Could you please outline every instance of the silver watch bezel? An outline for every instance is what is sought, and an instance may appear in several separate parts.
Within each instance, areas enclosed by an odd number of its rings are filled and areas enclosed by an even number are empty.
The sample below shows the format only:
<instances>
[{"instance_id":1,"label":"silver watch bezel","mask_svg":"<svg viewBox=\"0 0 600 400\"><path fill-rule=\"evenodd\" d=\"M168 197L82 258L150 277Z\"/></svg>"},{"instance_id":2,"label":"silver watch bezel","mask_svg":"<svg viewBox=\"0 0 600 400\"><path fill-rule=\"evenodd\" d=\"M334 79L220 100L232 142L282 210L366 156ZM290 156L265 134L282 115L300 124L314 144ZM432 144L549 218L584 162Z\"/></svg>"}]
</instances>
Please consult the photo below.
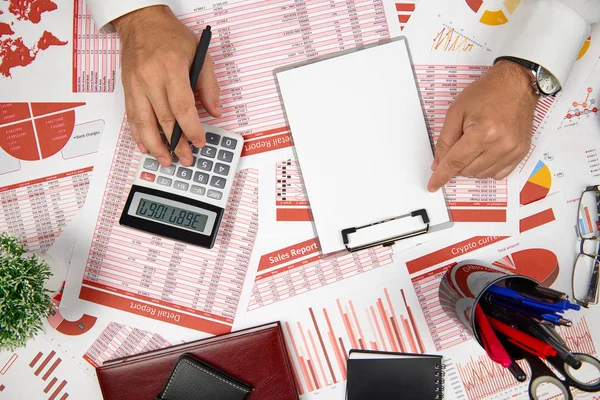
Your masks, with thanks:
<instances>
[{"instance_id":1,"label":"silver watch bezel","mask_svg":"<svg viewBox=\"0 0 600 400\"><path fill-rule=\"evenodd\" d=\"M536 93L545 96L553 96L557 94L562 88L560 84L554 75L549 71L542 66L539 65L537 70L532 71L533 75L534 75L535 81L533 85L536 90ZM547 92L542 89L539 83L540 78L542 71L548 75L556 82L557 86L556 90L550 93Z\"/></svg>"}]
</instances>

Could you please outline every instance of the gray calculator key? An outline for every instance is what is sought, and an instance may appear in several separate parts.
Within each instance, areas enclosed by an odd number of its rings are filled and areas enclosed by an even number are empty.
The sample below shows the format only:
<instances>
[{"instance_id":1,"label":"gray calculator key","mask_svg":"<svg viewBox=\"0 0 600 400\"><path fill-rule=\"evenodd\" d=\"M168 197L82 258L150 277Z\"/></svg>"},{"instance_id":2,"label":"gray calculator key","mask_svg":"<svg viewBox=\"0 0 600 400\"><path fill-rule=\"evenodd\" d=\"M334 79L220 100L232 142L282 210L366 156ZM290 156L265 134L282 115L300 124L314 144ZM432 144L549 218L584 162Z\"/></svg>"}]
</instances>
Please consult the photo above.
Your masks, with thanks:
<instances>
[{"instance_id":1,"label":"gray calculator key","mask_svg":"<svg viewBox=\"0 0 600 400\"><path fill-rule=\"evenodd\" d=\"M218 159L222 161L229 162L233 161L234 153L229 151L224 150L220 150L218 154Z\"/></svg>"},{"instance_id":2,"label":"gray calculator key","mask_svg":"<svg viewBox=\"0 0 600 400\"><path fill-rule=\"evenodd\" d=\"M193 180L198 183L204 184L208 184L209 179L209 175L207 173L203 173L198 171L196 172L195 172Z\"/></svg>"},{"instance_id":3,"label":"gray calculator key","mask_svg":"<svg viewBox=\"0 0 600 400\"><path fill-rule=\"evenodd\" d=\"M208 171L210 171L211 170L213 165L213 161L204 159L199 159L197 164L197 168L201 170Z\"/></svg>"},{"instance_id":4,"label":"gray calculator key","mask_svg":"<svg viewBox=\"0 0 600 400\"><path fill-rule=\"evenodd\" d=\"M217 177L218 176L213 176L211 179L210 185L217 188L222 189L224 189L225 188L226 180L225 178Z\"/></svg>"},{"instance_id":5,"label":"gray calculator key","mask_svg":"<svg viewBox=\"0 0 600 400\"><path fill-rule=\"evenodd\" d=\"M166 167L161 166L160 168L160 172L163 174L171 176L175 174L176 168L176 166L174 165L170 165L172 166Z\"/></svg>"},{"instance_id":6,"label":"gray calculator key","mask_svg":"<svg viewBox=\"0 0 600 400\"><path fill-rule=\"evenodd\" d=\"M174 185L172 186L176 189L180 190L187 191L189 187L189 184L184 182L179 181L175 181Z\"/></svg>"},{"instance_id":7,"label":"gray calculator key","mask_svg":"<svg viewBox=\"0 0 600 400\"><path fill-rule=\"evenodd\" d=\"M210 144L218 145L221 137L218 134L210 132L207 132L206 135L206 142Z\"/></svg>"},{"instance_id":8,"label":"gray calculator key","mask_svg":"<svg viewBox=\"0 0 600 400\"><path fill-rule=\"evenodd\" d=\"M230 170L230 166L225 164L219 163L218 162L215 166L214 172L217 174L226 176L229 172Z\"/></svg>"},{"instance_id":9,"label":"gray calculator key","mask_svg":"<svg viewBox=\"0 0 600 400\"><path fill-rule=\"evenodd\" d=\"M223 137L222 141L221 142L221 146L231 149L235 149L237 142L237 140L232 138L227 137Z\"/></svg>"},{"instance_id":10,"label":"gray calculator key","mask_svg":"<svg viewBox=\"0 0 600 400\"><path fill-rule=\"evenodd\" d=\"M205 157L212 158L214 158L216 155L216 148L210 146L206 146L202 148L200 154Z\"/></svg>"},{"instance_id":11,"label":"gray calculator key","mask_svg":"<svg viewBox=\"0 0 600 400\"><path fill-rule=\"evenodd\" d=\"M210 198L214 199L219 200L222 198L222 193L218 191L212 190L208 190L207 196Z\"/></svg>"},{"instance_id":12,"label":"gray calculator key","mask_svg":"<svg viewBox=\"0 0 600 400\"><path fill-rule=\"evenodd\" d=\"M192 170L188 168L180 167L177 170L177 174L175 175L179 178L185 179L186 180L190 180L192 177Z\"/></svg>"},{"instance_id":13,"label":"gray calculator key","mask_svg":"<svg viewBox=\"0 0 600 400\"><path fill-rule=\"evenodd\" d=\"M192 185L190 192L197 195L204 195L206 191L207 190L203 187L198 186L196 185Z\"/></svg>"},{"instance_id":14,"label":"gray calculator key","mask_svg":"<svg viewBox=\"0 0 600 400\"><path fill-rule=\"evenodd\" d=\"M158 185L167 186L171 186L172 182L172 179L165 177L159 176L156 181Z\"/></svg>"},{"instance_id":15,"label":"gray calculator key","mask_svg":"<svg viewBox=\"0 0 600 400\"><path fill-rule=\"evenodd\" d=\"M150 170L153 171L157 171L159 167L159 164L157 160L152 158L146 158L144 162L144 169Z\"/></svg>"}]
</instances>

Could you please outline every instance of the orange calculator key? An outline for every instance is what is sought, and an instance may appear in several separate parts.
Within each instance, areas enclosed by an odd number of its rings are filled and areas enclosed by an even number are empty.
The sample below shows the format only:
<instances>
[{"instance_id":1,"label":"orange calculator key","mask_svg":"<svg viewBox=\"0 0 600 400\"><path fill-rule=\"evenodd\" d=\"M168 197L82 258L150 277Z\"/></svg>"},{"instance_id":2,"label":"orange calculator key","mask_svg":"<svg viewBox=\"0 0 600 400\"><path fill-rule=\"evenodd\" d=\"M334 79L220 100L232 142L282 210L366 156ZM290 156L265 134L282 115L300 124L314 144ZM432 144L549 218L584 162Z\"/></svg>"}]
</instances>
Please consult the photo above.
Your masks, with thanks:
<instances>
[{"instance_id":1,"label":"orange calculator key","mask_svg":"<svg viewBox=\"0 0 600 400\"><path fill-rule=\"evenodd\" d=\"M140 179L150 182L154 182L156 176L153 174L146 172L142 172L140 176Z\"/></svg>"}]
</instances>

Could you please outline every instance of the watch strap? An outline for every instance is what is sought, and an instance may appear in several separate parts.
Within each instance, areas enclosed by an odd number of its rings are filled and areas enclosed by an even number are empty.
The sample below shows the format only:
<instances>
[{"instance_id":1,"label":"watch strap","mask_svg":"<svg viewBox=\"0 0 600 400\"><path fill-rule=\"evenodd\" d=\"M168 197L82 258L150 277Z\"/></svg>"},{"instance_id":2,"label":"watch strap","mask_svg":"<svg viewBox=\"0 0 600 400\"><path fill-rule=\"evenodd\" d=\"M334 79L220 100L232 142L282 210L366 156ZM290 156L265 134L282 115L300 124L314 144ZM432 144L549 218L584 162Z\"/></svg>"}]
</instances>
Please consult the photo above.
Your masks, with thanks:
<instances>
[{"instance_id":1,"label":"watch strap","mask_svg":"<svg viewBox=\"0 0 600 400\"><path fill-rule=\"evenodd\" d=\"M496 59L494 63L495 64L499 61L500 61L504 60L513 62L518 64L526 68L534 73L536 73L539 67L539 65L533 62L525 60L520 58L508 56L501 56Z\"/></svg>"}]
</instances>

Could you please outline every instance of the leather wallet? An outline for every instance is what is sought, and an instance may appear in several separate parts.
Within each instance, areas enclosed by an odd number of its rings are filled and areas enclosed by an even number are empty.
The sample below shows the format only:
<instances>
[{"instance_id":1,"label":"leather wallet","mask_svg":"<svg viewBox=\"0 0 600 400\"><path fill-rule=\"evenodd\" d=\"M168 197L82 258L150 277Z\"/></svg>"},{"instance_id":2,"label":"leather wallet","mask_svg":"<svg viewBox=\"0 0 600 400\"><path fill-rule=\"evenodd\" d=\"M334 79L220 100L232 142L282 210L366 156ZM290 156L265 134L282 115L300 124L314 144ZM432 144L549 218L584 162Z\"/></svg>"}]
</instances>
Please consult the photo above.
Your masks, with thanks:
<instances>
[{"instance_id":1,"label":"leather wallet","mask_svg":"<svg viewBox=\"0 0 600 400\"><path fill-rule=\"evenodd\" d=\"M179 359L163 391L157 396L157 400L212 400L216 399L225 400L244 400L252 390L252 387L232 377L204 362L188 354L182 354Z\"/></svg>"}]
</instances>

